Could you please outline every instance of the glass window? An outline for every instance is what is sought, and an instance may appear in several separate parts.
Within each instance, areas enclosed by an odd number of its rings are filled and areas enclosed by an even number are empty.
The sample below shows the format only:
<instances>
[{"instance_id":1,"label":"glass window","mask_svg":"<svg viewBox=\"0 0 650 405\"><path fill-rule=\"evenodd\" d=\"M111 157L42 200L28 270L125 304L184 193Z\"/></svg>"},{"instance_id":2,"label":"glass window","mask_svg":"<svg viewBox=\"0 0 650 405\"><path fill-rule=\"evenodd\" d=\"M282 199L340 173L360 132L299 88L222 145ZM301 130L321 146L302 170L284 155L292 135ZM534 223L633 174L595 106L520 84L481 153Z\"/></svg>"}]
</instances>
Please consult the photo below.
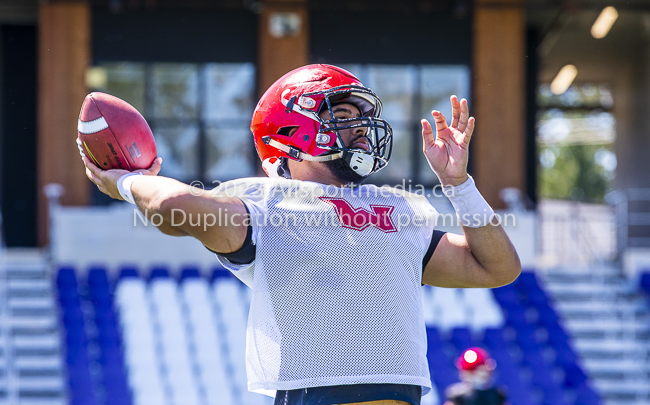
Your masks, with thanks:
<instances>
[{"instance_id":1,"label":"glass window","mask_svg":"<svg viewBox=\"0 0 650 405\"><path fill-rule=\"evenodd\" d=\"M198 66L191 64L153 64L151 71L151 84L150 88L152 105L151 111L154 118L167 118L176 120L198 118L199 97L198 92Z\"/></svg>"},{"instance_id":2,"label":"glass window","mask_svg":"<svg viewBox=\"0 0 650 405\"><path fill-rule=\"evenodd\" d=\"M389 166L371 177L370 181L377 184L400 184L404 181L408 184L408 180L425 185L432 185L438 183L438 179L429 166L422 153L422 145L420 119L424 118L432 120L430 113L434 108L440 111L451 121L450 96L455 94L460 98L470 98L470 75L468 66L402 65L367 65L349 64L341 66L354 74L380 97L384 108L382 117L390 123L394 134L393 154Z\"/></svg>"},{"instance_id":3,"label":"glass window","mask_svg":"<svg viewBox=\"0 0 650 405\"><path fill-rule=\"evenodd\" d=\"M102 66L105 70L107 79L106 88L101 90L105 91L128 102L139 111L144 114L145 110L145 65L141 63L114 63L106 64Z\"/></svg>"},{"instance_id":4,"label":"glass window","mask_svg":"<svg viewBox=\"0 0 650 405\"><path fill-rule=\"evenodd\" d=\"M179 179L191 179L191 175L198 172L199 160L197 155L199 136L199 128L196 123L183 125L171 125L155 122L151 129L155 135L158 152L159 156L163 157L163 163L161 171L161 175Z\"/></svg>"},{"instance_id":5,"label":"glass window","mask_svg":"<svg viewBox=\"0 0 650 405\"><path fill-rule=\"evenodd\" d=\"M216 64L209 64L204 67L206 97L203 112L203 118L209 120L244 120L249 126L251 116L256 102L254 98L255 82L255 68L253 64Z\"/></svg>"},{"instance_id":6,"label":"glass window","mask_svg":"<svg viewBox=\"0 0 650 405\"><path fill-rule=\"evenodd\" d=\"M125 63L102 64L107 73L107 85L102 90L126 100L143 113L152 128L158 145L159 154L164 160L162 174L186 181L200 180L207 183L254 175L259 165L249 128L251 115L257 100L255 94L255 66L250 63L232 63L188 64L156 63ZM384 109L383 116L392 126L394 133L394 147L391 162L386 168L370 178L376 184L400 184L404 181L432 185L438 182L422 154L420 118L431 119L430 111L437 108L450 118L449 96L455 94L468 99L470 86L469 69L465 66L403 65L344 65L382 98ZM606 93L596 88L597 97L605 97Z\"/></svg>"},{"instance_id":7,"label":"glass window","mask_svg":"<svg viewBox=\"0 0 650 405\"><path fill-rule=\"evenodd\" d=\"M259 162L254 151L253 138L249 131L250 121L255 104L255 66L250 63L211 64L139 63L104 63L107 80L105 87L100 90L126 100L143 114L152 129L157 145L158 153L164 160L161 174L184 181L202 180L206 185L215 180L222 181L254 175Z\"/></svg>"},{"instance_id":8,"label":"glass window","mask_svg":"<svg viewBox=\"0 0 650 405\"><path fill-rule=\"evenodd\" d=\"M252 164L242 164L242 162L259 162L255 149L251 147L252 136L250 130L246 127L212 125L206 129L207 141L207 145L206 150L207 154L206 177L209 181L225 181L245 177L250 177L255 175L255 171Z\"/></svg>"},{"instance_id":9,"label":"glass window","mask_svg":"<svg viewBox=\"0 0 650 405\"><path fill-rule=\"evenodd\" d=\"M255 69L253 64L208 64L204 68L205 91L206 95L203 110L203 118L206 123L206 161L204 177L210 181L224 181L242 177L247 177L255 175L254 165L249 162L258 162L253 145L253 138L249 128L252 114L256 101L254 96L255 84Z\"/></svg>"},{"instance_id":10,"label":"glass window","mask_svg":"<svg viewBox=\"0 0 650 405\"><path fill-rule=\"evenodd\" d=\"M564 93L558 96L552 93L547 83L539 87L538 98L540 108L537 125L537 141L539 164L538 175L540 196L545 198L573 200L602 203L605 195L612 188L617 164L614 148L616 133L616 123L612 113L613 99L609 86L605 84L591 84L573 85Z\"/></svg>"}]
</instances>

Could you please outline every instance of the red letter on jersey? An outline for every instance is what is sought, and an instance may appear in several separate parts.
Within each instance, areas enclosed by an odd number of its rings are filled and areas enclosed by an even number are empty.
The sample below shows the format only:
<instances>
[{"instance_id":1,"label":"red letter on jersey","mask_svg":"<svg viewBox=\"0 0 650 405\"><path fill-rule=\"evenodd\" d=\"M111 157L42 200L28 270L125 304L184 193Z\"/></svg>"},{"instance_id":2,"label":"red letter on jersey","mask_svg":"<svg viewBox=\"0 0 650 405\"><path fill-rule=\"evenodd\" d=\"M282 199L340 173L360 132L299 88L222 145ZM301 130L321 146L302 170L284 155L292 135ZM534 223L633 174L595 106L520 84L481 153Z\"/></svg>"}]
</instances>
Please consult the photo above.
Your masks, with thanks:
<instances>
[{"instance_id":1,"label":"red letter on jersey","mask_svg":"<svg viewBox=\"0 0 650 405\"><path fill-rule=\"evenodd\" d=\"M391 218L391 214L394 209L394 206L374 205L370 205L372 212L362 208L354 208L345 199L335 198L320 197L320 199L334 207L341 225L346 228L362 231L368 227L373 226L386 233L392 232L396 232L397 230Z\"/></svg>"}]
</instances>

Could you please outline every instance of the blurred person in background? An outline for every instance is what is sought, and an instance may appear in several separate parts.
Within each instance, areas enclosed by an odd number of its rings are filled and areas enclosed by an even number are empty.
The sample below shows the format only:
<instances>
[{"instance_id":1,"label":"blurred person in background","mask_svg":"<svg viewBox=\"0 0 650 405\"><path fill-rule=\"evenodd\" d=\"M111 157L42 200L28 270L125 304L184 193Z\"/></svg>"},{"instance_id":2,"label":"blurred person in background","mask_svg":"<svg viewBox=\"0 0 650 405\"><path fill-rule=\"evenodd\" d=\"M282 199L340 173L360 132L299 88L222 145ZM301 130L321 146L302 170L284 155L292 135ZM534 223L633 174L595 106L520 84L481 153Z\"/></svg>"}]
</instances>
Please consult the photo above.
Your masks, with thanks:
<instances>
[{"instance_id":1,"label":"blurred person in background","mask_svg":"<svg viewBox=\"0 0 650 405\"><path fill-rule=\"evenodd\" d=\"M461 382L452 385L447 388L446 393L447 400L444 405L507 405L506 397L503 391L493 385L493 373L496 366L496 361L490 357L486 351L480 348L474 347L464 351L458 359L456 364L459 370L459 377Z\"/></svg>"}]
</instances>

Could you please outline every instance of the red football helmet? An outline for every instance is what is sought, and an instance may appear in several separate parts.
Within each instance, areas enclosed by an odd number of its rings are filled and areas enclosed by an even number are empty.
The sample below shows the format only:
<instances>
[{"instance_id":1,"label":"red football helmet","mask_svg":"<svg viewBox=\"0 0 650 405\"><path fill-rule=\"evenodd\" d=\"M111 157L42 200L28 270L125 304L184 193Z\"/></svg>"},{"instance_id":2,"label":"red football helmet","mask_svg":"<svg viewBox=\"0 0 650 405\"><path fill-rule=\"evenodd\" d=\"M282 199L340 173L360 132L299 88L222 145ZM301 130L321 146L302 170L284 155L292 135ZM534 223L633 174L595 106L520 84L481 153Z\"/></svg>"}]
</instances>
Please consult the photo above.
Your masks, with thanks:
<instances>
[{"instance_id":1,"label":"red football helmet","mask_svg":"<svg viewBox=\"0 0 650 405\"><path fill-rule=\"evenodd\" d=\"M473 371L478 367L486 364L489 370L493 370L496 366L496 362L490 358L489 354L484 350L480 348L476 347L472 347L463 352L457 361L457 366L459 370L468 371Z\"/></svg>"},{"instance_id":2,"label":"red football helmet","mask_svg":"<svg viewBox=\"0 0 650 405\"><path fill-rule=\"evenodd\" d=\"M389 124L380 117L382 108L381 101L370 89L366 87L350 72L335 66L319 64L301 67L286 74L275 82L260 99L253 114L251 129L254 136L256 149L267 174L272 177L282 176L289 177L285 159L317 161L326 161L343 158L358 175L365 176L382 169L389 161L392 149L392 131ZM366 126L369 151L358 148L347 148L340 135L339 130ZM360 118L322 120L319 115L326 107L333 118L332 106L342 102L354 104L362 114ZM291 136L290 133L293 128L297 129Z\"/></svg>"}]
</instances>

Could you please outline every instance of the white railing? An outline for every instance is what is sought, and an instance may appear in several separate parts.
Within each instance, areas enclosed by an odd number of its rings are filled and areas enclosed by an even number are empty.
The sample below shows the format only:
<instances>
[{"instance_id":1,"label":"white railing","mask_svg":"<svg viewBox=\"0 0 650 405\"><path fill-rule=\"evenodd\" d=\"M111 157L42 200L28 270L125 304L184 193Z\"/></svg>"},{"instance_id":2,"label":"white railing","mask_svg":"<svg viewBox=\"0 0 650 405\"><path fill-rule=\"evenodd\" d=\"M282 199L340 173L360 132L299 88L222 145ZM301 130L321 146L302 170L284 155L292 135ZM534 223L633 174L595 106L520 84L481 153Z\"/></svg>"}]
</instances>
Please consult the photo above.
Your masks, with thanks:
<instances>
[{"instance_id":1,"label":"white railing","mask_svg":"<svg viewBox=\"0 0 650 405\"><path fill-rule=\"evenodd\" d=\"M616 190L606 196L607 201L614 207L615 213L618 244L618 253L621 253L628 248L646 248L650 247L650 189L646 188L630 188L626 189ZM632 231L630 227L636 227ZM640 227L648 227L644 229Z\"/></svg>"},{"instance_id":2,"label":"white railing","mask_svg":"<svg viewBox=\"0 0 650 405\"><path fill-rule=\"evenodd\" d=\"M548 200L542 200L538 206L538 252L541 263L545 266L567 265L574 266L588 266L599 263L613 262L616 258L617 251L616 228L616 222L614 210L611 206L598 204L590 204L570 201Z\"/></svg>"}]
</instances>

